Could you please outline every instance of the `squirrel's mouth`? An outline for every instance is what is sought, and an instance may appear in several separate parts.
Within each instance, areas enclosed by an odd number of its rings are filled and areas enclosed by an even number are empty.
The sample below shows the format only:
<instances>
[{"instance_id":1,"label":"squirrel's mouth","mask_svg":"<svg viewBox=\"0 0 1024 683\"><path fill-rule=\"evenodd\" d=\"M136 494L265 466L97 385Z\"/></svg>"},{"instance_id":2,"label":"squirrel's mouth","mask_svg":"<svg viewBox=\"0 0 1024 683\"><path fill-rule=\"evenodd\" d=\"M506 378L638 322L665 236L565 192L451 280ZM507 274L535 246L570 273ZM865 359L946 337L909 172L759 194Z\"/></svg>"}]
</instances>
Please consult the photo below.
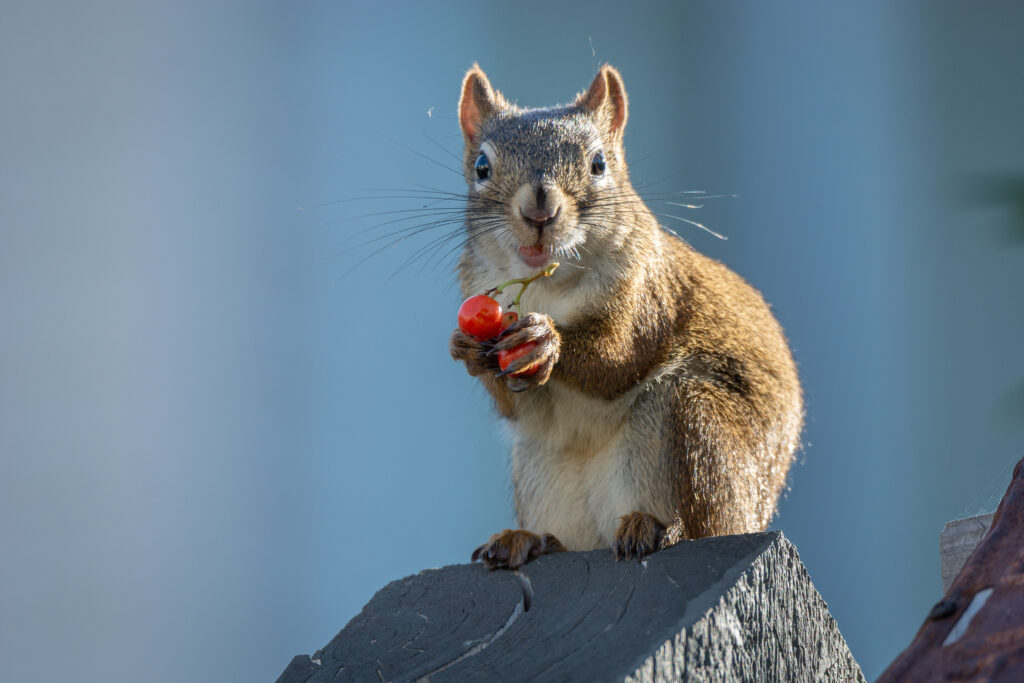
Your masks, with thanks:
<instances>
[{"instance_id":1,"label":"squirrel's mouth","mask_svg":"<svg viewBox=\"0 0 1024 683\"><path fill-rule=\"evenodd\" d=\"M521 260L529 266L536 268L540 268L548 264L551 259L551 254L544 246L538 245L519 247L518 252Z\"/></svg>"}]
</instances>

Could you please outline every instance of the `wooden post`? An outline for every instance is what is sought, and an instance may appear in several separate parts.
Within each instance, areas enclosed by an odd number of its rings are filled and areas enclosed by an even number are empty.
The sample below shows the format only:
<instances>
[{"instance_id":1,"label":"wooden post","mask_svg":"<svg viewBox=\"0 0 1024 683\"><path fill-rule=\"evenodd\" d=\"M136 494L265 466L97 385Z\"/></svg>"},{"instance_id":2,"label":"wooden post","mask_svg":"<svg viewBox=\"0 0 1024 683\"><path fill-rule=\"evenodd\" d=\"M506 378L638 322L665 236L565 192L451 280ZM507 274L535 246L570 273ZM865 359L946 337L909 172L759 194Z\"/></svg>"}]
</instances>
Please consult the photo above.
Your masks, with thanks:
<instances>
[{"instance_id":1,"label":"wooden post","mask_svg":"<svg viewBox=\"0 0 1024 683\"><path fill-rule=\"evenodd\" d=\"M727 680L762 681L861 681L865 680L791 543L778 531L685 541L640 561L615 562L610 551L566 552L543 556L516 571L489 571L481 565L457 565L414 575L385 586L327 646L313 655L295 657L277 683L337 683L341 681L626 681L633 683Z\"/></svg>"}]
</instances>

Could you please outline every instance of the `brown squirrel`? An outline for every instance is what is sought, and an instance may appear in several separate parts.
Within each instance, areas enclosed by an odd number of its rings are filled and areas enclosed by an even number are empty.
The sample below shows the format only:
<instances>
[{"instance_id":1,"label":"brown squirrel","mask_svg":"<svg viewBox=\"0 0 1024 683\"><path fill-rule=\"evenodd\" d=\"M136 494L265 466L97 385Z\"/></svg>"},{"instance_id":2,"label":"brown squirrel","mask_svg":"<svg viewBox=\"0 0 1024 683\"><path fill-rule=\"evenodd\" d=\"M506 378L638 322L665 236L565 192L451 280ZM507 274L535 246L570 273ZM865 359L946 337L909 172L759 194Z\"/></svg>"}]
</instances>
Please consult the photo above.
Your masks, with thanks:
<instances>
[{"instance_id":1,"label":"brown squirrel","mask_svg":"<svg viewBox=\"0 0 1024 683\"><path fill-rule=\"evenodd\" d=\"M467 242L458 266L463 295L480 293L502 281L531 275L556 259L563 263L551 276L537 280L522 295L520 320L494 341L481 342L455 329L450 342L451 355L482 381L512 430L511 468L519 530L504 530L472 553L489 566L516 568L543 553L610 546L618 558L642 557L681 539L762 531L769 524L799 441L803 417L801 387L783 332L759 293L731 271L663 230L630 183L622 141L629 107L621 76L612 66L603 66L589 88L570 105L528 110L507 102L476 64L464 77L458 115L465 142L464 171L468 186L466 212ZM501 372L495 355L529 341L537 346Z\"/></svg>"}]
</instances>

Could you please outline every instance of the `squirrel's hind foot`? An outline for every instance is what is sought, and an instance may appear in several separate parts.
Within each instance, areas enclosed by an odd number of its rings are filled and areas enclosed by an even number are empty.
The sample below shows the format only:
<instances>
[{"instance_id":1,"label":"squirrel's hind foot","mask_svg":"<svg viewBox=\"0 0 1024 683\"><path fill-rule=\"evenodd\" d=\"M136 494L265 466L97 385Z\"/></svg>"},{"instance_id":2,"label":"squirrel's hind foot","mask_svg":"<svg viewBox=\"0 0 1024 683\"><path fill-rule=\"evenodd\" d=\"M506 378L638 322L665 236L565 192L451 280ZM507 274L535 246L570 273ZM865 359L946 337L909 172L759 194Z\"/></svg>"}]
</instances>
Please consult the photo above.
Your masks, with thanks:
<instances>
[{"instance_id":1,"label":"squirrel's hind foot","mask_svg":"<svg viewBox=\"0 0 1024 683\"><path fill-rule=\"evenodd\" d=\"M637 511L626 515L622 516L612 544L612 549L617 560L637 558L638 560L659 550L666 526L653 516L647 513Z\"/></svg>"},{"instance_id":2,"label":"squirrel's hind foot","mask_svg":"<svg viewBox=\"0 0 1024 683\"><path fill-rule=\"evenodd\" d=\"M556 552L562 552L566 550L563 544L550 533L539 535L522 529L516 530L507 529L490 537L488 542L475 549L470 560L475 561L480 560L491 569L504 568L517 569L533 559L541 555Z\"/></svg>"}]
</instances>

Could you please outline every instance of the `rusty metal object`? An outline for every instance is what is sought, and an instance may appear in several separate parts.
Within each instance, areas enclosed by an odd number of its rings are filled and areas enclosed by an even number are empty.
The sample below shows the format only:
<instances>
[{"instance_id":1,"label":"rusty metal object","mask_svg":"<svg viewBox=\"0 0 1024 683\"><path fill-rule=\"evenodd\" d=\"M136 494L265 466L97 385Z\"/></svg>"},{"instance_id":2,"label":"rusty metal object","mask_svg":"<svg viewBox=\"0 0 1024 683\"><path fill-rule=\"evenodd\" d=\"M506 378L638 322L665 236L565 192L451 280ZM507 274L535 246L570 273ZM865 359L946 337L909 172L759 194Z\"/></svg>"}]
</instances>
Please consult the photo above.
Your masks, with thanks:
<instances>
[{"instance_id":1,"label":"rusty metal object","mask_svg":"<svg viewBox=\"0 0 1024 683\"><path fill-rule=\"evenodd\" d=\"M944 598L932 610L909 647L897 657L879 679L879 683L911 681L1024 681L1024 458L1016 466L1008 489L997 509L990 530L968 559Z\"/></svg>"}]
</instances>

